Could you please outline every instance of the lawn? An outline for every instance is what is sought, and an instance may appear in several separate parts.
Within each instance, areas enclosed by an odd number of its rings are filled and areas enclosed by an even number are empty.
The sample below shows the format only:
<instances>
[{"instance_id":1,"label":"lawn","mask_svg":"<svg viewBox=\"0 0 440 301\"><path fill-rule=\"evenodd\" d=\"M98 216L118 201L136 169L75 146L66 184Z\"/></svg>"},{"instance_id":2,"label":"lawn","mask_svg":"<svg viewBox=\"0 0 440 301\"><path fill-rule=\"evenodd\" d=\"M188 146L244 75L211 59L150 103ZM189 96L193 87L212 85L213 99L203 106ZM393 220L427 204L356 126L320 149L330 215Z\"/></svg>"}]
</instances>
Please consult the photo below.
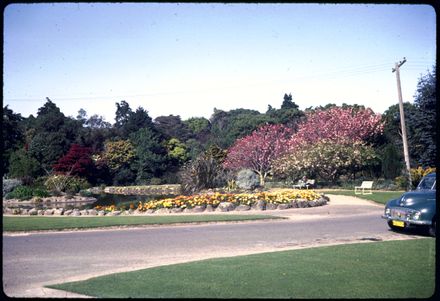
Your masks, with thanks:
<instances>
[{"instance_id":1,"label":"lawn","mask_svg":"<svg viewBox=\"0 0 440 301\"><path fill-rule=\"evenodd\" d=\"M327 195L327 194L351 196L373 201L382 204L386 204L386 202L392 199L400 197L404 192L405 191L374 191L373 189L373 193L364 195L362 194L356 194L355 195L354 190L318 190L317 192L323 193Z\"/></svg>"},{"instance_id":2,"label":"lawn","mask_svg":"<svg viewBox=\"0 0 440 301\"><path fill-rule=\"evenodd\" d=\"M214 259L157 267L131 272L121 273L98 277L83 281L47 286L54 288L102 298L263 298L428 298L434 293L435 283L435 239L425 238L421 239L381 242L352 244L267 253L253 255Z\"/></svg>"},{"instance_id":3,"label":"lawn","mask_svg":"<svg viewBox=\"0 0 440 301\"><path fill-rule=\"evenodd\" d=\"M132 225L141 225L164 224L204 222L235 221L257 220L266 219L279 219L280 217L265 215L224 215L207 214L205 215L190 215L168 216L117 216L109 217L105 216L83 217L59 217L29 216L23 217L3 216L3 231L20 231L43 230L64 230L80 228L89 228Z\"/></svg>"}]
</instances>

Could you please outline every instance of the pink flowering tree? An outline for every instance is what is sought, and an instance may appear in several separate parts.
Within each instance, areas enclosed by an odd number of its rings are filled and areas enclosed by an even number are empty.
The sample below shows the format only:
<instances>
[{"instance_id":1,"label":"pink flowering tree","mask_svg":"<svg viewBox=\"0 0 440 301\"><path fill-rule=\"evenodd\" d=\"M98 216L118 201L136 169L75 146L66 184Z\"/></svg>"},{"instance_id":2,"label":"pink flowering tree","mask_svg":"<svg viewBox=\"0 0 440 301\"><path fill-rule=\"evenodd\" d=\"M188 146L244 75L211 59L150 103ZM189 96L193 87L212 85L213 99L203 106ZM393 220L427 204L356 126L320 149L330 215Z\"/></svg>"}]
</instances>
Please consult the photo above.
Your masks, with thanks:
<instances>
[{"instance_id":1,"label":"pink flowering tree","mask_svg":"<svg viewBox=\"0 0 440 301\"><path fill-rule=\"evenodd\" d=\"M277 124L278 125L265 125L256 130L249 135L237 140L228 150L226 158L223 164L226 169L237 170L246 168L252 170L259 175L260 181L260 185L264 186L266 177L271 173L272 166L272 162L284 154L288 148L288 142L292 135L292 130L285 126Z\"/></svg>"},{"instance_id":2,"label":"pink flowering tree","mask_svg":"<svg viewBox=\"0 0 440 301\"><path fill-rule=\"evenodd\" d=\"M381 120L381 114L375 114L370 108L362 109L334 107L329 109L316 111L306 114L307 120L300 124L297 132L290 141L291 146L294 147L300 144L312 144L324 139L336 142L347 141L362 141L367 142L370 138L383 133L384 124Z\"/></svg>"},{"instance_id":3,"label":"pink flowering tree","mask_svg":"<svg viewBox=\"0 0 440 301\"><path fill-rule=\"evenodd\" d=\"M377 157L368 142L378 135L382 134L384 126L380 114L375 114L371 109L334 107L329 109L311 112L306 115L307 119L299 125L298 130L289 141L289 150L285 152L283 156L273 162L273 170L276 175L284 177L298 178L305 174L313 174L332 182L336 180L340 175L348 173L354 176L356 172L374 164Z\"/></svg>"}]
</instances>

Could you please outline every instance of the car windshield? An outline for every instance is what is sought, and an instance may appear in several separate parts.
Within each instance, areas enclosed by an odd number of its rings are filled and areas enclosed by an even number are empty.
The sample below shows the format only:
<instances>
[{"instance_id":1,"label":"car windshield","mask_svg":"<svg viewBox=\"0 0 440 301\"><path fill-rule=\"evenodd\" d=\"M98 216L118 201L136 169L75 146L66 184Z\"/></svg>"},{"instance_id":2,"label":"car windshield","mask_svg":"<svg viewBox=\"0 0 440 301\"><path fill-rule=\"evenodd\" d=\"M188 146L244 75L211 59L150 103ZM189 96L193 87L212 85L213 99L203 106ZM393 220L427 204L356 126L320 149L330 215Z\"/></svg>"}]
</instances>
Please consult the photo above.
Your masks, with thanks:
<instances>
[{"instance_id":1,"label":"car windshield","mask_svg":"<svg viewBox=\"0 0 440 301\"><path fill-rule=\"evenodd\" d=\"M424 177L419 184L417 188L417 190L428 190L433 189L431 190L436 190L436 177L429 176L431 177Z\"/></svg>"}]
</instances>

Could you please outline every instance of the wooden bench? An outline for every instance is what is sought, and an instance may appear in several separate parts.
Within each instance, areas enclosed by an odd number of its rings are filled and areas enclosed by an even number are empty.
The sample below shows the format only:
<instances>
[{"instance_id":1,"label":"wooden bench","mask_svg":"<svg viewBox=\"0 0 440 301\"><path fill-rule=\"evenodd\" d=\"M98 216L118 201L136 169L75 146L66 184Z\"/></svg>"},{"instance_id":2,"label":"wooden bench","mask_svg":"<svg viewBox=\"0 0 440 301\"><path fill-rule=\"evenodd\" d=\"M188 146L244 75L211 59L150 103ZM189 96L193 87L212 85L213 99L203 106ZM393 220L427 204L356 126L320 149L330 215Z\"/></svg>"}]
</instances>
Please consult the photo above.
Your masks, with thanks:
<instances>
[{"instance_id":1,"label":"wooden bench","mask_svg":"<svg viewBox=\"0 0 440 301\"><path fill-rule=\"evenodd\" d=\"M315 181L314 179L310 179L305 182L305 183L301 181L302 183L299 182L298 184L294 185L293 184L293 188L301 189L303 188L310 189L308 188L313 188L315 185Z\"/></svg>"},{"instance_id":2,"label":"wooden bench","mask_svg":"<svg viewBox=\"0 0 440 301\"><path fill-rule=\"evenodd\" d=\"M363 181L361 185L362 186L356 186L355 189L355 194L372 194L372 191L373 181Z\"/></svg>"}]
</instances>

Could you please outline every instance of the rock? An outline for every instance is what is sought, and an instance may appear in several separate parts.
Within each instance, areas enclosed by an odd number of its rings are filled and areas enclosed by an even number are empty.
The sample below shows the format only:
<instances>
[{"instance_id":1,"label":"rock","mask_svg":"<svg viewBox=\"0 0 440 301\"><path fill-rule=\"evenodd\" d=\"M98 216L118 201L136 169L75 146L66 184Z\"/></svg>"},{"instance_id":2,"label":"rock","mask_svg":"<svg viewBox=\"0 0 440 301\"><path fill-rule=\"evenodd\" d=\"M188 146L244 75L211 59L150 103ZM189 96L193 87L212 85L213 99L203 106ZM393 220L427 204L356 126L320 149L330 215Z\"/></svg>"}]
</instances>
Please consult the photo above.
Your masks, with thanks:
<instances>
[{"instance_id":1,"label":"rock","mask_svg":"<svg viewBox=\"0 0 440 301\"><path fill-rule=\"evenodd\" d=\"M211 204L208 204L206 207L205 211L208 212L213 212L215 210Z\"/></svg>"},{"instance_id":2,"label":"rock","mask_svg":"<svg viewBox=\"0 0 440 301\"><path fill-rule=\"evenodd\" d=\"M56 215L63 215L64 211L64 209L62 208L58 208L54 210L53 214Z\"/></svg>"},{"instance_id":3,"label":"rock","mask_svg":"<svg viewBox=\"0 0 440 301\"><path fill-rule=\"evenodd\" d=\"M292 200L290 203L291 208L298 208L298 205L297 200Z\"/></svg>"},{"instance_id":4,"label":"rock","mask_svg":"<svg viewBox=\"0 0 440 301\"><path fill-rule=\"evenodd\" d=\"M100 210L99 212L98 210L98 216L105 216L106 215L104 210Z\"/></svg>"},{"instance_id":5,"label":"rock","mask_svg":"<svg viewBox=\"0 0 440 301\"><path fill-rule=\"evenodd\" d=\"M179 207L175 208L172 208L171 211L173 213L179 213L183 211L183 209Z\"/></svg>"},{"instance_id":6,"label":"rock","mask_svg":"<svg viewBox=\"0 0 440 301\"><path fill-rule=\"evenodd\" d=\"M254 210L265 210L266 208L266 202L263 200L256 200L258 201L254 203L251 208Z\"/></svg>"},{"instance_id":7,"label":"rock","mask_svg":"<svg viewBox=\"0 0 440 301\"><path fill-rule=\"evenodd\" d=\"M267 203L266 206L266 210L273 210L277 209L277 204L273 203Z\"/></svg>"},{"instance_id":8,"label":"rock","mask_svg":"<svg viewBox=\"0 0 440 301\"><path fill-rule=\"evenodd\" d=\"M15 215L20 215L20 214L22 210L19 208L13 208L12 210L12 214Z\"/></svg>"},{"instance_id":9,"label":"rock","mask_svg":"<svg viewBox=\"0 0 440 301\"><path fill-rule=\"evenodd\" d=\"M37 215L44 215L44 210L40 209L37 211Z\"/></svg>"},{"instance_id":10,"label":"rock","mask_svg":"<svg viewBox=\"0 0 440 301\"><path fill-rule=\"evenodd\" d=\"M96 216L98 214L97 210L93 209L88 209L90 210L86 210L88 211L88 215Z\"/></svg>"},{"instance_id":11,"label":"rock","mask_svg":"<svg viewBox=\"0 0 440 301\"><path fill-rule=\"evenodd\" d=\"M121 213L121 211L113 211L112 214L113 212L113 216L119 216Z\"/></svg>"},{"instance_id":12,"label":"rock","mask_svg":"<svg viewBox=\"0 0 440 301\"><path fill-rule=\"evenodd\" d=\"M170 213L170 210L167 208L161 208L157 210L156 209L155 213L160 214L165 214Z\"/></svg>"},{"instance_id":13,"label":"rock","mask_svg":"<svg viewBox=\"0 0 440 301\"><path fill-rule=\"evenodd\" d=\"M12 210L13 211L11 208L7 207L3 209L5 210L3 212L6 214L12 214Z\"/></svg>"},{"instance_id":14,"label":"rock","mask_svg":"<svg viewBox=\"0 0 440 301\"><path fill-rule=\"evenodd\" d=\"M84 216L88 215L88 210L84 209L85 210L80 210L81 217L82 216Z\"/></svg>"},{"instance_id":15,"label":"rock","mask_svg":"<svg viewBox=\"0 0 440 301\"><path fill-rule=\"evenodd\" d=\"M27 209L23 208L23 210L22 208L20 214L23 215L27 215L29 211L29 209Z\"/></svg>"},{"instance_id":16,"label":"rock","mask_svg":"<svg viewBox=\"0 0 440 301\"><path fill-rule=\"evenodd\" d=\"M37 215L38 214L38 210L35 208L33 208L29 210L28 214L31 215Z\"/></svg>"},{"instance_id":17,"label":"rock","mask_svg":"<svg viewBox=\"0 0 440 301\"><path fill-rule=\"evenodd\" d=\"M82 213L78 210L80 209L74 209L71 214L73 216L80 216L81 214Z\"/></svg>"},{"instance_id":18,"label":"rock","mask_svg":"<svg viewBox=\"0 0 440 301\"><path fill-rule=\"evenodd\" d=\"M308 201L308 205L309 207L313 207L317 206L317 202L313 200L312 201Z\"/></svg>"},{"instance_id":19,"label":"rock","mask_svg":"<svg viewBox=\"0 0 440 301\"><path fill-rule=\"evenodd\" d=\"M218 205L217 210L218 211L225 212L234 210L235 206L233 203L227 202L222 202Z\"/></svg>"},{"instance_id":20,"label":"rock","mask_svg":"<svg viewBox=\"0 0 440 301\"><path fill-rule=\"evenodd\" d=\"M194 206L196 207L192 208L192 212L195 213L201 212L205 211L205 207L203 206Z\"/></svg>"},{"instance_id":21,"label":"rock","mask_svg":"<svg viewBox=\"0 0 440 301\"><path fill-rule=\"evenodd\" d=\"M141 211L141 214L145 213L150 214L152 214L156 212L156 210L154 209L147 209L145 212Z\"/></svg>"},{"instance_id":22,"label":"rock","mask_svg":"<svg viewBox=\"0 0 440 301\"><path fill-rule=\"evenodd\" d=\"M183 211L183 213L192 213L192 208L185 208Z\"/></svg>"},{"instance_id":23,"label":"rock","mask_svg":"<svg viewBox=\"0 0 440 301\"><path fill-rule=\"evenodd\" d=\"M44 215L53 215L54 213L54 209L46 209L44 213Z\"/></svg>"},{"instance_id":24,"label":"rock","mask_svg":"<svg viewBox=\"0 0 440 301\"><path fill-rule=\"evenodd\" d=\"M297 202L299 208L304 208L308 207L307 201L308 203L308 201L303 199L299 199Z\"/></svg>"},{"instance_id":25,"label":"rock","mask_svg":"<svg viewBox=\"0 0 440 301\"><path fill-rule=\"evenodd\" d=\"M234 209L237 211L245 211L250 210L250 206L249 205L241 204Z\"/></svg>"},{"instance_id":26,"label":"rock","mask_svg":"<svg viewBox=\"0 0 440 301\"><path fill-rule=\"evenodd\" d=\"M66 210L64 213L65 216L70 216L72 214L73 210Z\"/></svg>"},{"instance_id":27,"label":"rock","mask_svg":"<svg viewBox=\"0 0 440 301\"><path fill-rule=\"evenodd\" d=\"M282 203L278 205L277 208L279 210L284 210L290 208L291 204L290 206L290 203Z\"/></svg>"}]
</instances>

